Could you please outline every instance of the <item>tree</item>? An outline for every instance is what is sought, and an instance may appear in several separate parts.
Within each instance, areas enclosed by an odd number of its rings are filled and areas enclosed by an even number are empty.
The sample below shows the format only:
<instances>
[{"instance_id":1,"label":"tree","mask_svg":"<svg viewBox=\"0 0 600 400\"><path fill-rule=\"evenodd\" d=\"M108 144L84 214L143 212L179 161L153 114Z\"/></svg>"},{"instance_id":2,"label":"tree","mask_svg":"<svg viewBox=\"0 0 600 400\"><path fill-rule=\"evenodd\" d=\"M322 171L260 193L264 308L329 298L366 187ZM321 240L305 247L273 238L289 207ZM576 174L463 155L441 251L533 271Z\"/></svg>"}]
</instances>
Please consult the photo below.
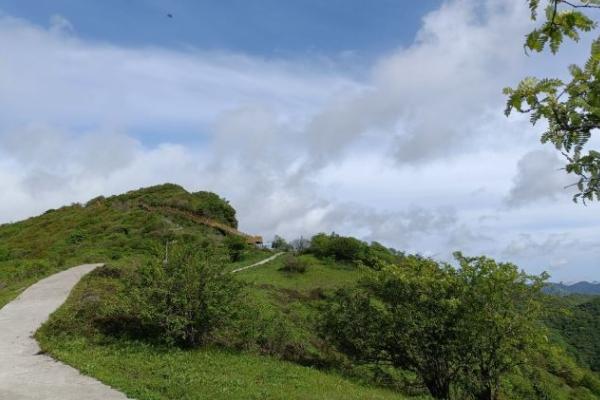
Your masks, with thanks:
<instances>
[{"instance_id":1,"label":"tree","mask_svg":"<svg viewBox=\"0 0 600 400\"><path fill-rule=\"evenodd\" d=\"M274 235L276 236L274 237L271 245L272 249L273 249L281 251L288 251L291 249L291 245L287 243L287 241L282 237L278 235Z\"/></svg>"},{"instance_id":2,"label":"tree","mask_svg":"<svg viewBox=\"0 0 600 400\"><path fill-rule=\"evenodd\" d=\"M445 265L439 265L434 261L413 256L406 258L401 266L390 266L378 272L374 272L353 291L339 293L325 315L323 330L327 339L356 361L365 363L388 364L395 368L407 369L416 372L435 399L450 399L451 383L456 381L462 365L462 342L459 329L462 311L460 301L462 289L456 275L456 271Z\"/></svg>"},{"instance_id":3,"label":"tree","mask_svg":"<svg viewBox=\"0 0 600 400\"><path fill-rule=\"evenodd\" d=\"M565 168L566 172L577 175L578 180L574 185L579 189L572 200L600 200L600 152L593 150L585 150L592 133L597 134L597 130L600 126L600 37L592 42L589 58L583 66L573 65L569 67L571 79L568 83L557 79L527 77L520 82L516 88L505 88L504 92L508 97L505 113L509 115L513 110L530 115L530 121L534 124L543 119L549 124L541 138L542 143L550 142L563 154L567 161ZM581 32L589 32L597 27L597 23L584 13L600 7L600 0L548 0L544 15L545 19L542 25L528 34L525 43L525 49L541 53L548 45L552 53L557 53L565 37L579 42ZM531 11L531 18L536 21L542 0L527 0Z\"/></svg>"},{"instance_id":4,"label":"tree","mask_svg":"<svg viewBox=\"0 0 600 400\"><path fill-rule=\"evenodd\" d=\"M460 269L417 256L404 257L399 265L388 265L380 271L374 271L353 290L339 292L325 313L322 328L325 337L340 350L359 363L390 364L393 368L414 370L435 399L461 399L498 400L501 378L529 361L529 352L534 351L543 340L544 331L538 322L541 305L539 295L545 276L537 277L526 275L511 264L499 264L485 257L467 258L457 253Z\"/></svg>"},{"instance_id":5,"label":"tree","mask_svg":"<svg viewBox=\"0 0 600 400\"><path fill-rule=\"evenodd\" d=\"M546 273L539 276L528 275L511 263L497 263L492 259L484 257L465 257L460 253L455 253L455 257L461 266L458 275L465 289L462 304L464 311L461 329L463 340L467 342L467 359L463 384L468 392L473 394L477 400L495 400L499 398L501 378L514 370L517 366L530 363L532 355L545 344L545 329L541 322L543 304L541 300L541 292L547 277Z\"/></svg>"}]
</instances>

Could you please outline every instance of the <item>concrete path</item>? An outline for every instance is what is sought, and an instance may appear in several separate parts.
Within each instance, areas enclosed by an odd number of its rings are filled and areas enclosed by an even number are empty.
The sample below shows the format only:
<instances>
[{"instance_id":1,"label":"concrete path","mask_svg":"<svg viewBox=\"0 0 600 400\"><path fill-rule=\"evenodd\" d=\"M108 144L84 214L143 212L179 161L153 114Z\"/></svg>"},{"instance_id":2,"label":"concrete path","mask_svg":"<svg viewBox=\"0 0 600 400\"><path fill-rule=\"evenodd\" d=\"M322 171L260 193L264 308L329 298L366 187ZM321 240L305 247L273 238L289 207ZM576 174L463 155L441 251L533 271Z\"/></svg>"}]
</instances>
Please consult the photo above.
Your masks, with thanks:
<instances>
[{"instance_id":1,"label":"concrete path","mask_svg":"<svg viewBox=\"0 0 600 400\"><path fill-rule=\"evenodd\" d=\"M281 252L274 255L268 258L254 264L244 267L236 269L231 271L231 273L235 273L249 269L255 267L265 264L275 259L281 255L285 253Z\"/></svg>"},{"instance_id":2,"label":"concrete path","mask_svg":"<svg viewBox=\"0 0 600 400\"><path fill-rule=\"evenodd\" d=\"M0 400L127 400L126 396L91 378L82 375L76 370L45 355L39 355L40 348L32 335L67 298L71 290L83 276L102 264L90 264L78 266L56 274L40 281L27 289L16 299L0 310Z\"/></svg>"}]
</instances>

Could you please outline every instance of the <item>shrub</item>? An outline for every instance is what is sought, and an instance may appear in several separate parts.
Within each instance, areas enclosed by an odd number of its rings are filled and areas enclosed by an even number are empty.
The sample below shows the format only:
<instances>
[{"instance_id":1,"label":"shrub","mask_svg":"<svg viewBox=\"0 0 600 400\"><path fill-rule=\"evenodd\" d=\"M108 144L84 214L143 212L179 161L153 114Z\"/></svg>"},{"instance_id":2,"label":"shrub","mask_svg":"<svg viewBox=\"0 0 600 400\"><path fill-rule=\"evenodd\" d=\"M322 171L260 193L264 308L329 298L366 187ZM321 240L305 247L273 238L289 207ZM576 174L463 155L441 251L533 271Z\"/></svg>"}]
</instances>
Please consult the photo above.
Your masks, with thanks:
<instances>
[{"instance_id":1,"label":"shrub","mask_svg":"<svg viewBox=\"0 0 600 400\"><path fill-rule=\"evenodd\" d=\"M0 262L10 260L11 257L10 252L8 249L4 248L0 248Z\"/></svg>"},{"instance_id":2,"label":"shrub","mask_svg":"<svg viewBox=\"0 0 600 400\"><path fill-rule=\"evenodd\" d=\"M389 264L398 264L405 258L404 254L388 248L377 242L373 242L369 244L352 237L346 237L333 233L329 235L321 233L311 237L310 246L307 251L322 259L332 259L338 262L348 263L361 264L376 270L379 270Z\"/></svg>"},{"instance_id":3,"label":"shrub","mask_svg":"<svg viewBox=\"0 0 600 400\"><path fill-rule=\"evenodd\" d=\"M366 243L354 238L341 236L334 233L327 235L323 233L316 235L311 239L309 251L319 258L332 258L339 262L347 262L351 263L360 261L365 258L364 256L368 247Z\"/></svg>"},{"instance_id":4,"label":"shrub","mask_svg":"<svg viewBox=\"0 0 600 400\"><path fill-rule=\"evenodd\" d=\"M224 243L228 251L229 257L232 262L236 262L241 260L243 256L245 250L247 249L248 245L246 241L243 237L235 235L230 235L225 238Z\"/></svg>"},{"instance_id":5,"label":"shrub","mask_svg":"<svg viewBox=\"0 0 600 400\"><path fill-rule=\"evenodd\" d=\"M146 264L139 270L138 277L129 288L131 301L127 311L137 319L142 327L140 331L163 342L186 347L192 347L204 344L215 330L227 324L230 318L235 312L241 293L241 285L228 274L222 274L224 259L205 248L199 248L188 245L173 247L168 263L157 260ZM117 311L117 315L124 315Z\"/></svg>"},{"instance_id":6,"label":"shrub","mask_svg":"<svg viewBox=\"0 0 600 400\"><path fill-rule=\"evenodd\" d=\"M225 223L235 228L238 228L238 222L236 218L236 210L230 205L228 201L211 192L200 191L200 192L193 193L194 203L196 203L194 211L199 214L213 218Z\"/></svg>"},{"instance_id":7,"label":"shrub","mask_svg":"<svg viewBox=\"0 0 600 400\"><path fill-rule=\"evenodd\" d=\"M289 255L284 258L283 266L278 270L290 273L305 273L309 267L308 263L304 260L292 255Z\"/></svg>"},{"instance_id":8,"label":"shrub","mask_svg":"<svg viewBox=\"0 0 600 400\"><path fill-rule=\"evenodd\" d=\"M86 235L83 233L79 231L74 231L76 232L71 233L69 237L68 238L68 243L71 244L76 244L80 243L86 239Z\"/></svg>"}]
</instances>

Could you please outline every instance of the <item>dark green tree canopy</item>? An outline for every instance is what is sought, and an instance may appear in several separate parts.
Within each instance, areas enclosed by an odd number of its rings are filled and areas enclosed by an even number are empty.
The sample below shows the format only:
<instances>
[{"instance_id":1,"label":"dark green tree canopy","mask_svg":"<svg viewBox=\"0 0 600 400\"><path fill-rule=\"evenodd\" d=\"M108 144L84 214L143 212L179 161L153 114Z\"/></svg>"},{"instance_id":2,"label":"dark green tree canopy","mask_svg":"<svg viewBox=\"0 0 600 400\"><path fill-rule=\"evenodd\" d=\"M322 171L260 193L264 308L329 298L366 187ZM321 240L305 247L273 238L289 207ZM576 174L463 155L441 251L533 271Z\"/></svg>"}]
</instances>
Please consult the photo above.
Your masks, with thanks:
<instances>
[{"instance_id":1,"label":"dark green tree canopy","mask_svg":"<svg viewBox=\"0 0 600 400\"><path fill-rule=\"evenodd\" d=\"M533 125L542 120L547 122L548 126L541 138L542 143L550 142L564 155L567 161L565 168L567 172L576 175L578 179L574 183L578 190L573 200L600 200L600 152L586 148L592 134L598 135L597 130L600 126L600 38L596 38L591 45L590 56L583 65L573 65L569 67L570 81L566 82L561 79L528 77L522 80L516 88L507 88L503 91L508 97L506 112L507 116L513 111L528 114ZM578 42L582 33L590 32L598 26L591 14L600 7L600 0L548 0L544 2L540 0L527 0L531 11L532 20L536 20L543 14L543 21L541 25L528 34L524 44L526 51L542 52L548 47L552 53L557 53L565 38Z\"/></svg>"}]
</instances>

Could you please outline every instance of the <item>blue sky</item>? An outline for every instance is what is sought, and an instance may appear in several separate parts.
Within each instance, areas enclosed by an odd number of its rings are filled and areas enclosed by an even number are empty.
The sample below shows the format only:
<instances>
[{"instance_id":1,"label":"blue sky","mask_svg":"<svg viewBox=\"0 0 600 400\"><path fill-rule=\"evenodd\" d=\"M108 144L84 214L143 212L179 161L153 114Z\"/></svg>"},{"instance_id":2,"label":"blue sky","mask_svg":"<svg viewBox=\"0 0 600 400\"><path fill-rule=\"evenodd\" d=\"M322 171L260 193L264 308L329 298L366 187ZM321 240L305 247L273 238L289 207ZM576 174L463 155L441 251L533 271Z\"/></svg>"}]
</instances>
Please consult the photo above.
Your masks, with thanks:
<instances>
[{"instance_id":1,"label":"blue sky","mask_svg":"<svg viewBox=\"0 0 600 400\"><path fill-rule=\"evenodd\" d=\"M600 280L600 203L583 206L571 203L573 178L559 170L565 163L554 149L538 142L543 126L531 127L526 117L505 118L502 89L529 75L562 76L569 64L585 59L590 37L577 46L567 46L556 56L523 54L523 35L533 28L524 0L370 1L312 0L294 1L178 1L0 0L0 112L0 223L22 219L65 204L166 182L178 183L190 190L211 190L229 199L237 210L241 229L270 238L275 234L290 238L334 231L448 261L455 250L514 262L533 273L549 271L555 280Z\"/></svg>"},{"instance_id":2,"label":"blue sky","mask_svg":"<svg viewBox=\"0 0 600 400\"><path fill-rule=\"evenodd\" d=\"M407 2L399 0L302 0L292 1L270 0L186 0L55 0L51 1L27 0L1 0L0 7L6 13L26 19L44 26L52 15L60 14L71 22L81 37L126 45L193 46L203 49L227 50L265 56L314 53L331 54L353 51L370 58L398 46L410 44L420 26L422 15L440 5L441 0L422 0L415 2ZM173 20L166 17L167 13L174 15Z\"/></svg>"}]
</instances>

